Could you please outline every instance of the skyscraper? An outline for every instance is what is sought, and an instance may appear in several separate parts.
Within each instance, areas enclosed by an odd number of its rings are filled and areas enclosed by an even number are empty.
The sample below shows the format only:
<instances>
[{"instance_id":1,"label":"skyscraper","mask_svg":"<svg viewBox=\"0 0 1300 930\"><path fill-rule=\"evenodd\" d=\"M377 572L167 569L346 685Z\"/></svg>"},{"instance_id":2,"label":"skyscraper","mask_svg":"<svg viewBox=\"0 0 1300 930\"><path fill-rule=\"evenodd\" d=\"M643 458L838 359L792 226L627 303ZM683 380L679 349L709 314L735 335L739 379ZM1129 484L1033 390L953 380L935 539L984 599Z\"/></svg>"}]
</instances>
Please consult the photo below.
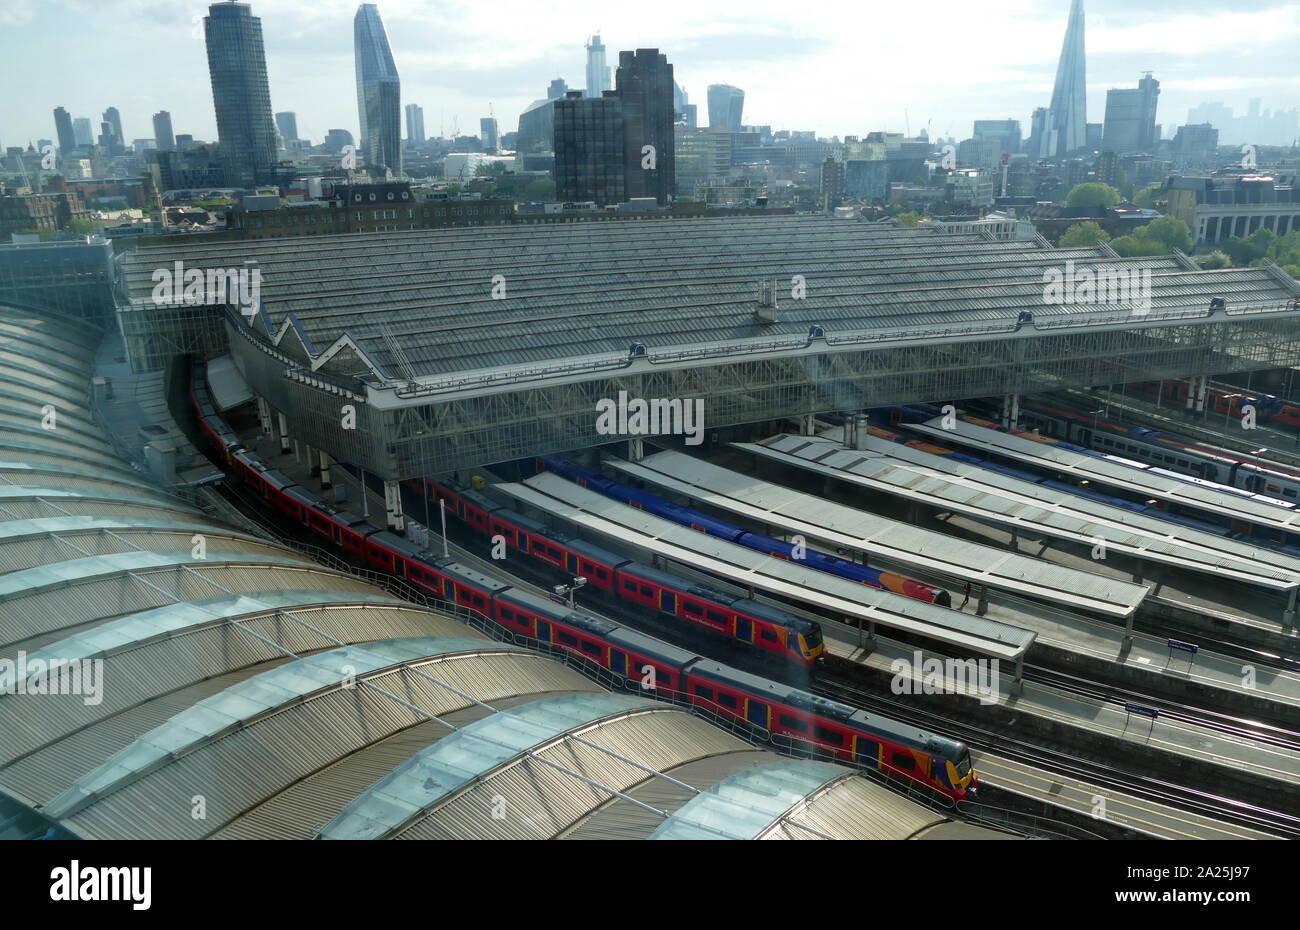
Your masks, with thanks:
<instances>
[{"instance_id":1,"label":"skyscraper","mask_svg":"<svg viewBox=\"0 0 1300 930\"><path fill-rule=\"evenodd\" d=\"M480 135L484 150L487 154L497 154L499 150L499 134L497 121L494 117L480 118Z\"/></svg>"},{"instance_id":2,"label":"skyscraper","mask_svg":"<svg viewBox=\"0 0 1300 930\"><path fill-rule=\"evenodd\" d=\"M697 106L689 103L689 98L685 90L678 85L674 83L674 111L675 119L687 128L697 128Z\"/></svg>"},{"instance_id":3,"label":"skyscraper","mask_svg":"<svg viewBox=\"0 0 1300 930\"><path fill-rule=\"evenodd\" d=\"M111 126L116 140L117 151L112 154L119 154L125 150L125 136L122 127L120 114L117 108L111 106L103 112L103 120Z\"/></svg>"},{"instance_id":4,"label":"skyscraper","mask_svg":"<svg viewBox=\"0 0 1300 930\"><path fill-rule=\"evenodd\" d=\"M600 205L621 203L627 199L625 159L626 135L623 114L623 101L616 92L610 91L598 98L585 98L581 91L570 91L561 99L554 101L554 135L556 195L560 201L578 202L593 201Z\"/></svg>"},{"instance_id":5,"label":"skyscraper","mask_svg":"<svg viewBox=\"0 0 1300 930\"><path fill-rule=\"evenodd\" d=\"M275 124L287 148L298 141L298 132L296 122L296 113L291 111L283 111L274 114Z\"/></svg>"},{"instance_id":6,"label":"skyscraper","mask_svg":"<svg viewBox=\"0 0 1300 930\"><path fill-rule=\"evenodd\" d=\"M604 91L610 89L610 69L605 63L605 47L602 43L599 34L590 37L585 47L587 52L585 97L596 98L601 97Z\"/></svg>"},{"instance_id":7,"label":"skyscraper","mask_svg":"<svg viewBox=\"0 0 1300 930\"><path fill-rule=\"evenodd\" d=\"M152 116L156 147L160 150L175 149L175 139L170 115L168 111L160 111Z\"/></svg>"},{"instance_id":8,"label":"skyscraper","mask_svg":"<svg viewBox=\"0 0 1300 930\"><path fill-rule=\"evenodd\" d=\"M742 124L744 97L744 90L723 84L709 85L707 92L707 102L710 128L725 128L732 132L739 132Z\"/></svg>"},{"instance_id":9,"label":"skyscraper","mask_svg":"<svg viewBox=\"0 0 1300 930\"><path fill-rule=\"evenodd\" d=\"M1110 89L1107 94L1102 147L1107 151L1119 154L1152 153L1156 142L1156 118L1159 82L1148 71L1135 89Z\"/></svg>"},{"instance_id":10,"label":"skyscraper","mask_svg":"<svg viewBox=\"0 0 1300 930\"><path fill-rule=\"evenodd\" d=\"M74 118L73 125L76 147L93 145L93 132L90 118Z\"/></svg>"},{"instance_id":11,"label":"skyscraper","mask_svg":"<svg viewBox=\"0 0 1300 930\"><path fill-rule=\"evenodd\" d=\"M219 149L226 185L249 188L270 180L276 157L275 132L270 99L260 18L252 16L249 4L232 2L212 4L204 21L205 38L218 132Z\"/></svg>"},{"instance_id":12,"label":"skyscraper","mask_svg":"<svg viewBox=\"0 0 1300 930\"><path fill-rule=\"evenodd\" d=\"M1049 157L1067 154L1086 145L1086 70L1085 65L1083 0L1072 0L1070 13L1049 110L1047 150L1043 153Z\"/></svg>"},{"instance_id":13,"label":"skyscraper","mask_svg":"<svg viewBox=\"0 0 1300 930\"><path fill-rule=\"evenodd\" d=\"M56 133L61 156L67 157L77 146L76 139L70 114L62 107L58 107L53 110L56 127Z\"/></svg>"},{"instance_id":14,"label":"skyscraper","mask_svg":"<svg viewBox=\"0 0 1300 930\"><path fill-rule=\"evenodd\" d=\"M628 198L654 197L661 206L670 203L675 192L674 93L673 67L656 48L620 52L618 69L615 76L616 93L621 97L625 135L625 173Z\"/></svg>"},{"instance_id":15,"label":"skyscraper","mask_svg":"<svg viewBox=\"0 0 1300 930\"><path fill-rule=\"evenodd\" d=\"M413 103L406 105L405 109L408 140L419 145L425 141L425 133L423 111L420 106Z\"/></svg>"},{"instance_id":16,"label":"skyscraper","mask_svg":"<svg viewBox=\"0 0 1300 930\"><path fill-rule=\"evenodd\" d=\"M402 171L400 82L377 5L364 3L359 6L354 19L354 38L356 77L362 150L367 168L374 177L382 177L387 170L398 176Z\"/></svg>"}]
</instances>

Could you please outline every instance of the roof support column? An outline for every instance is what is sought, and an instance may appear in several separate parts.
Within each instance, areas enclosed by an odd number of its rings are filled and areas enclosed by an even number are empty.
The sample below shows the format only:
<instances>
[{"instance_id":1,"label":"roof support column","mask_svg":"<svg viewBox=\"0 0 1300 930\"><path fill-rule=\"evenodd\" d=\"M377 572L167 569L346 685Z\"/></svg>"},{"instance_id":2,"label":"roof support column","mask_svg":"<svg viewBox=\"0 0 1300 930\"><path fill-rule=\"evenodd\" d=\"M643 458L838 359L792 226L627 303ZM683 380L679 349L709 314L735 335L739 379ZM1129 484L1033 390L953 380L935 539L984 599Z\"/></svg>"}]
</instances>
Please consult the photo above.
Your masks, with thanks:
<instances>
[{"instance_id":1,"label":"roof support column","mask_svg":"<svg viewBox=\"0 0 1300 930\"><path fill-rule=\"evenodd\" d=\"M1019 428L1020 410L1020 395L1017 393L1004 396L1002 408L1002 429L1010 430Z\"/></svg>"},{"instance_id":2,"label":"roof support column","mask_svg":"<svg viewBox=\"0 0 1300 930\"><path fill-rule=\"evenodd\" d=\"M387 525L389 530L402 536L405 532L405 521L402 503L400 482L394 481L384 481L384 488Z\"/></svg>"},{"instance_id":3,"label":"roof support column","mask_svg":"<svg viewBox=\"0 0 1300 930\"><path fill-rule=\"evenodd\" d=\"M1292 627L1296 625L1297 594L1300 592L1300 588L1292 588L1289 593L1287 607L1283 616L1283 623L1285 627Z\"/></svg>"},{"instance_id":4,"label":"roof support column","mask_svg":"<svg viewBox=\"0 0 1300 930\"><path fill-rule=\"evenodd\" d=\"M290 453L291 449L288 420L283 413L277 413L277 417L279 430L279 438L281 453L286 455Z\"/></svg>"},{"instance_id":5,"label":"roof support column","mask_svg":"<svg viewBox=\"0 0 1300 930\"><path fill-rule=\"evenodd\" d=\"M979 590L979 595L977 604L976 615L983 616L987 613L988 607L988 584L981 584Z\"/></svg>"},{"instance_id":6,"label":"roof support column","mask_svg":"<svg viewBox=\"0 0 1300 930\"><path fill-rule=\"evenodd\" d=\"M330 469L332 461L328 453L317 449L318 461L317 467L320 480L320 486L322 490L330 490L332 485L330 474Z\"/></svg>"},{"instance_id":7,"label":"roof support column","mask_svg":"<svg viewBox=\"0 0 1300 930\"><path fill-rule=\"evenodd\" d=\"M801 434L807 436L811 436L815 434L815 414L810 413L802 416L800 419L801 429Z\"/></svg>"},{"instance_id":8,"label":"roof support column","mask_svg":"<svg viewBox=\"0 0 1300 930\"><path fill-rule=\"evenodd\" d=\"M1023 690L1023 670L1025 653L1023 651L1016 659L1013 680L1011 686L1011 696L1016 697L1020 696Z\"/></svg>"},{"instance_id":9,"label":"roof support column","mask_svg":"<svg viewBox=\"0 0 1300 930\"><path fill-rule=\"evenodd\" d=\"M263 397L257 396L257 402L258 416L262 431L264 435L269 436L273 435L273 430L271 409L267 401Z\"/></svg>"},{"instance_id":10,"label":"roof support column","mask_svg":"<svg viewBox=\"0 0 1300 930\"><path fill-rule=\"evenodd\" d=\"M644 440L640 437L629 438L628 449L628 456L630 461L637 462L641 461L644 457Z\"/></svg>"}]
</instances>

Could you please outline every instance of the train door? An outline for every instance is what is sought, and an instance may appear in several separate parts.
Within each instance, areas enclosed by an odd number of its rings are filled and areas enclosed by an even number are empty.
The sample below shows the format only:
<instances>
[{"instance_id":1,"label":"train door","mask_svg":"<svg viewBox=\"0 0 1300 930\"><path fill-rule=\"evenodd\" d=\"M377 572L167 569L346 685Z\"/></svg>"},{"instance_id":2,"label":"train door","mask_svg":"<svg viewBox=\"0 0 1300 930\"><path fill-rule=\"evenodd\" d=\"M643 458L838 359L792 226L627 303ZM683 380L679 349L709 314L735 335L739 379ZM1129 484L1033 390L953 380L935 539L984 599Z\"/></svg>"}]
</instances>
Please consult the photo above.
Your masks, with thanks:
<instances>
[{"instance_id":1,"label":"train door","mask_svg":"<svg viewBox=\"0 0 1300 930\"><path fill-rule=\"evenodd\" d=\"M859 764L877 767L879 760L879 744L862 736L857 736L854 751L854 758Z\"/></svg>"},{"instance_id":2,"label":"train door","mask_svg":"<svg viewBox=\"0 0 1300 930\"><path fill-rule=\"evenodd\" d=\"M538 617L536 625L537 629L536 638L542 642L551 642L551 622Z\"/></svg>"},{"instance_id":3,"label":"train door","mask_svg":"<svg viewBox=\"0 0 1300 930\"><path fill-rule=\"evenodd\" d=\"M671 614L675 616L677 613L677 595L673 592L661 589L660 594L660 609L664 612Z\"/></svg>"},{"instance_id":4,"label":"train door","mask_svg":"<svg viewBox=\"0 0 1300 930\"><path fill-rule=\"evenodd\" d=\"M752 642L753 634L752 621L748 618L737 615L735 627L735 638L743 642Z\"/></svg>"},{"instance_id":5,"label":"train door","mask_svg":"<svg viewBox=\"0 0 1300 930\"><path fill-rule=\"evenodd\" d=\"M578 558L575 554L568 552L564 552L564 563L567 571L577 575L579 571L579 562Z\"/></svg>"},{"instance_id":6,"label":"train door","mask_svg":"<svg viewBox=\"0 0 1300 930\"><path fill-rule=\"evenodd\" d=\"M746 699L746 719L750 722L766 729L769 727L769 717L770 711L768 705L762 702L751 699Z\"/></svg>"},{"instance_id":7,"label":"train door","mask_svg":"<svg viewBox=\"0 0 1300 930\"><path fill-rule=\"evenodd\" d=\"M609 666L612 671L625 677L627 673L627 654L617 649L611 648L609 652L610 656Z\"/></svg>"}]
</instances>

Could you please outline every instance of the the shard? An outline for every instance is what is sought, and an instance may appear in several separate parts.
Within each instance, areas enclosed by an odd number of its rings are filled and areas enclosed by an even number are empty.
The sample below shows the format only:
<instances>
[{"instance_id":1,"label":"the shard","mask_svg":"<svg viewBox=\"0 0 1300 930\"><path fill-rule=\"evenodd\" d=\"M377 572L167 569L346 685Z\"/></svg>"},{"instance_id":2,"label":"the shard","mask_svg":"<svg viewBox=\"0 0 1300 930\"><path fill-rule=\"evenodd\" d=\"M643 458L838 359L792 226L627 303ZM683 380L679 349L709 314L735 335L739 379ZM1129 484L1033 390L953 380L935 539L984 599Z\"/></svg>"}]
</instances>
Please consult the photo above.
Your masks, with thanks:
<instances>
[{"instance_id":1,"label":"the shard","mask_svg":"<svg viewBox=\"0 0 1300 930\"><path fill-rule=\"evenodd\" d=\"M376 179L382 179L387 171L400 176L402 169L400 82L379 12L375 4L360 4L354 20L355 63L362 152L368 172Z\"/></svg>"},{"instance_id":2,"label":"the shard","mask_svg":"<svg viewBox=\"0 0 1300 930\"><path fill-rule=\"evenodd\" d=\"M1048 137L1045 141L1043 154L1050 156L1064 155L1084 147L1087 141L1086 128L1086 70L1085 65L1083 0L1073 0L1049 110Z\"/></svg>"}]
</instances>

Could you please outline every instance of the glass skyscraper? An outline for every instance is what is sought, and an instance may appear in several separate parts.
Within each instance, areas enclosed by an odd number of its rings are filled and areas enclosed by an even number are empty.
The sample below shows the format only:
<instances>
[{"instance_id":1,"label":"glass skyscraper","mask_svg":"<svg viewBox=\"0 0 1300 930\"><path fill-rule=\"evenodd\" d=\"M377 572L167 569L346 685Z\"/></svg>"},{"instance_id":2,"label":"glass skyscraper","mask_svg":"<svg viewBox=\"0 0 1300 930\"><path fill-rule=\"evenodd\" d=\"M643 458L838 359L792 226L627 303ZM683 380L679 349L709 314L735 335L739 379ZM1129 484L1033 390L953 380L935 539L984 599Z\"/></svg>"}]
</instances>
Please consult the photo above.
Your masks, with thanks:
<instances>
[{"instance_id":1,"label":"glass skyscraper","mask_svg":"<svg viewBox=\"0 0 1300 930\"><path fill-rule=\"evenodd\" d=\"M375 4L360 4L354 20L355 58L357 90L362 150L367 168L374 177L381 178L386 170L400 176L402 168L400 82L379 12Z\"/></svg>"},{"instance_id":2,"label":"glass skyscraper","mask_svg":"<svg viewBox=\"0 0 1300 930\"><path fill-rule=\"evenodd\" d=\"M610 69L605 63L605 48L598 34L591 37L585 46L587 54L586 71L586 87L583 95L589 98L596 98L601 97L604 91L610 89Z\"/></svg>"},{"instance_id":3,"label":"glass skyscraper","mask_svg":"<svg viewBox=\"0 0 1300 930\"><path fill-rule=\"evenodd\" d=\"M1087 143L1086 114L1086 78L1084 40L1084 21L1083 0L1073 0L1049 110L1048 131L1050 135L1044 154L1049 156L1064 155L1084 147Z\"/></svg>"},{"instance_id":4,"label":"glass skyscraper","mask_svg":"<svg viewBox=\"0 0 1300 930\"><path fill-rule=\"evenodd\" d=\"M724 84L709 85L707 92L707 102L710 128L723 128L733 132L741 131L744 97L744 90Z\"/></svg>"},{"instance_id":5,"label":"glass skyscraper","mask_svg":"<svg viewBox=\"0 0 1300 930\"><path fill-rule=\"evenodd\" d=\"M260 18L252 16L249 5L242 3L217 3L210 6L208 15L204 20L205 37L217 125L220 154L226 185L249 188L271 181L276 158L276 140L269 91Z\"/></svg>"}]
</instances>

